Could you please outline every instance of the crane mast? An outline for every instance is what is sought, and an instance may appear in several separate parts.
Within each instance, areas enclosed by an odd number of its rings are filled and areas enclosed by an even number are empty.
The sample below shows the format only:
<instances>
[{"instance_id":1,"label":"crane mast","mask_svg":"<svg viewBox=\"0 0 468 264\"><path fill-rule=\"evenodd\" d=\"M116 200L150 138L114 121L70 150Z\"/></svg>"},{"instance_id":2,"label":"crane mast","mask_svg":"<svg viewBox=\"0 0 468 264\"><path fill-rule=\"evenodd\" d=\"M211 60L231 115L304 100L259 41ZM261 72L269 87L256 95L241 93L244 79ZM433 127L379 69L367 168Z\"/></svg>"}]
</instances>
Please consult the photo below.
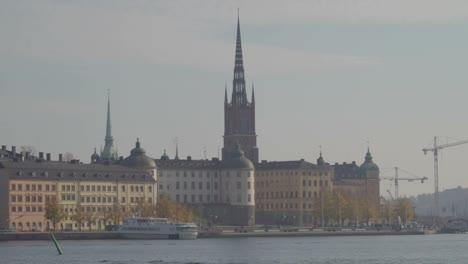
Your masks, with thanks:
<instances>
[{"instance_id":1,"label":"crane mast","mask_svg":"<svg viewBox=\"0 0 468 264\"><path fill-rule=\"evenodd\" d=\"M434 195L434 199L433 220L435 224L435 218L439 217L440 213L439 200L439 192L438 159L438 155L439 151L445 148L446 148L459 145L466 144L468 143L468 140L464 140L452 143L442 144L444 145L438 145L437 142L437 138L435 135L434 140L434 144L433 148L424 148L423 151L426 155L428 151L432 151L434 156L434 189L435 187Z\"/></svg>"}]
</instances>

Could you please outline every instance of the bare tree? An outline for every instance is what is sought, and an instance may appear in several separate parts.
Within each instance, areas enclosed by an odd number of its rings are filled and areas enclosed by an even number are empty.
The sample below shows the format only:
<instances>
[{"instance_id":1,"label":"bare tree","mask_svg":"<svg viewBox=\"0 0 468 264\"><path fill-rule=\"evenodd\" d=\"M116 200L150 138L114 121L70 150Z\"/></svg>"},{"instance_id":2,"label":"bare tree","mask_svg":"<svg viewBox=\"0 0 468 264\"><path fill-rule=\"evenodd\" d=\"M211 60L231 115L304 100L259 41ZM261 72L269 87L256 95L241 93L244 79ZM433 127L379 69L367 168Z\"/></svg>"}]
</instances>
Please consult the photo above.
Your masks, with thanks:
<instances>
[{"instance_id":1,"label":"bare tree","mask_svg":"<svg viewBox=\"0 0 468 264\"><path fill-rule=\"evenodd\" d=\"M21 154L22 152L24 156L24 153L28 152L31 156L34 156L36 154L36 150L34 146L30 145L22 145L24 146L20 146Z\"/></svg>"},{"instance_id":2,"label":"bare tree","mask_svg":"<svg viewBox=\"0 0 468 264\"><path fill-rule=\"evenodd\" d=\"M73 154L69 152L65 152L63 156L63 161L68 162L74 159L74 155Z\"/></svg>"}]
</instances>

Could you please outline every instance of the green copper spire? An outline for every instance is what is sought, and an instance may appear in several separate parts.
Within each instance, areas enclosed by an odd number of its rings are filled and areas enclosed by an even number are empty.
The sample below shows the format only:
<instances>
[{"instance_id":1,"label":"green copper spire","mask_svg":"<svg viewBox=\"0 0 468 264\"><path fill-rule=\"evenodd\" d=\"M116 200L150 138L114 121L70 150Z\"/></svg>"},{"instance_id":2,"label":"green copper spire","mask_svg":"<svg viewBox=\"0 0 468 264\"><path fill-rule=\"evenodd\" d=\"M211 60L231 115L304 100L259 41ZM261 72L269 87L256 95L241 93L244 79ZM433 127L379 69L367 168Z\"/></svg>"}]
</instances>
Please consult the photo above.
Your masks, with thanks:
<instances>
[{"instance_id":1,"label":"green copper spire","mask_svg":"<svg viewBox=\"0 0 468 264\"><path fill-rule=\"evenodd\" d=\"M105 140L105 144L104 148L101 153L101 159L104 160L117 160L118 158L117 152L113 144L113 139L111 131L111 126L110 105L110 94L108 89L108 95L107 116L106 133Z\"/></svg>"}]
</instances>

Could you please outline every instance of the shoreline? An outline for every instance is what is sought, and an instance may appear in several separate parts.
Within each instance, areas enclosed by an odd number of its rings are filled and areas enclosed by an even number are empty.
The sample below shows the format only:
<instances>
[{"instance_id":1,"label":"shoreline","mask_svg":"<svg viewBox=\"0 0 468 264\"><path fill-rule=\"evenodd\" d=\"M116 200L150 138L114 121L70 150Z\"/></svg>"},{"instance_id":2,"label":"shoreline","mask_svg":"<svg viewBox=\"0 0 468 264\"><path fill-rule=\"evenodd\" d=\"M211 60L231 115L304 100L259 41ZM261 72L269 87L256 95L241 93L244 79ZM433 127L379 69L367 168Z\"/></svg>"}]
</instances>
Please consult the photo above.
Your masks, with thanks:
<instances>
[{"instance_id":1,"label":"shoreline","mask_svg":"<svg viewBox=\"0 0 468 264\"><path fill-rule=\"evenodd\" d=\"M236 232L215 232L203 231L199 233L198 237L199 239L210 238L237 238L260 237L319 237L342 236L377 236L400 235L422 235L427 234L423 231L412 230L410 231L401 231L397 232L393 231L294 231L290 232L280 231L271 231L267 232L261 231L257 231L244 233ZM57 240L125 240L119 236L119 233L111 231L105 231L101 232L53 232ZM50 233L46 232L4 232L0 234L0 241L18 241L51 240Z\"/></svg>"}]
</instances>

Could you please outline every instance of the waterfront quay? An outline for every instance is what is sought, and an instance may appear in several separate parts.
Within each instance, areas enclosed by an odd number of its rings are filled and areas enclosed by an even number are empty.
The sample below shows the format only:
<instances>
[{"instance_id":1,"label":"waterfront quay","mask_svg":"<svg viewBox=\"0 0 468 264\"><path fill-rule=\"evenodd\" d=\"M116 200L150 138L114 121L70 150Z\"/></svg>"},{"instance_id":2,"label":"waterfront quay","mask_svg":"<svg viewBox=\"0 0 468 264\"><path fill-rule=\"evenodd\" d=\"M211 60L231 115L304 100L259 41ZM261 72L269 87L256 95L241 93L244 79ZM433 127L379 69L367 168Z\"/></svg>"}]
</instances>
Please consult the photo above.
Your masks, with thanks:
<instances>
[{"instance_id":1,"label":"waterfront quay","mask_svg":"<svg viewBox=\"0 0 468 264\"><path fill-rule=\"evenodd\" d=\"M266 231L262 229L249 230L248 232L241 231L239 230L228 229L224 230L208 230L199 232L198 238L236 238L259 237L305 237L338 236L373 236L396 235L423 235L426 233L420 230L390 231L380 231L360 229L356 230L351 230L329 231L322 229L316 229L312 230L308 229L273 229ZM122 239L119 235L119 233L114 231L107 231L103 232L52 232L58 240L97 240ZM0 241L42 240L51 240L51 233L45 232L0 232Z\"/></svg>"}]
</instances>

